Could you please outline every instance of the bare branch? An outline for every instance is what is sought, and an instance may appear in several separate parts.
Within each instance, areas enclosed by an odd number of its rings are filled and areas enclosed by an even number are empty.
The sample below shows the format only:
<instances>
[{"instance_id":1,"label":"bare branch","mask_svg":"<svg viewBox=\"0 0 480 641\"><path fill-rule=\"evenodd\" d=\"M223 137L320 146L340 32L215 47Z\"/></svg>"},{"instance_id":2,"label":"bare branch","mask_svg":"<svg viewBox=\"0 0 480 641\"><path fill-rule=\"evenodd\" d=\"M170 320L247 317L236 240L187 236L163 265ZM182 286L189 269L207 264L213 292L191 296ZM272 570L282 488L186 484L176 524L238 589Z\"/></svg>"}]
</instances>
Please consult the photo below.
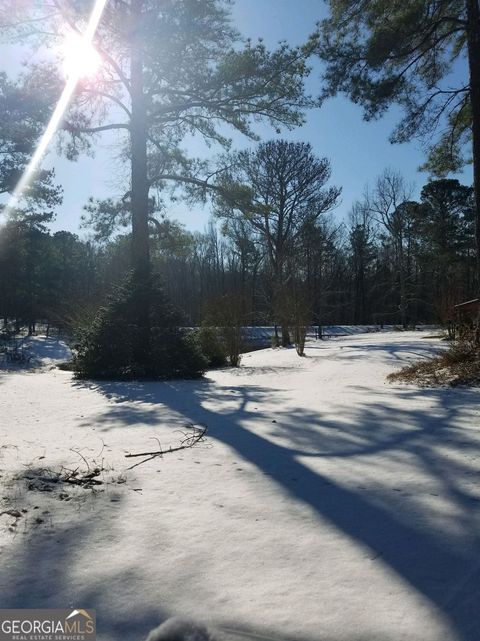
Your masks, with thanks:
<instances>
[{"instance_id":1,"label":"bare branch","mask_svg":"<svg viewBox=\"0 0 480 641\"><path fill-rule=\"evenodd\" d=\"M63 124L63 129L71 133L76 134L88 134L97 133L110 130L118 130L122 129L126 130L130 130L130 126L126 123L115 123L94 127L79 127L67 122Z\"/></svg>"},{"instance_id":2,"label":"bare branch","mask_svg":"<svg viewBox=\"0 0 480 641\"><path fill-rule=\"evenodd\" d=\"M207 426L203 425L199 428L194 425L187 425L194 430L191 435L186 435L179 445L175 447L170 447L164 451L161 447L158 450L138 453L130 453L125 455L126 458L143 457L149 457L144 460L126 469L132 469L135 467L155 458L163 456L163 454L172 453L180 450L192 448L194 446L202 440L207 430Z\"/></svg>"}]
</instances>

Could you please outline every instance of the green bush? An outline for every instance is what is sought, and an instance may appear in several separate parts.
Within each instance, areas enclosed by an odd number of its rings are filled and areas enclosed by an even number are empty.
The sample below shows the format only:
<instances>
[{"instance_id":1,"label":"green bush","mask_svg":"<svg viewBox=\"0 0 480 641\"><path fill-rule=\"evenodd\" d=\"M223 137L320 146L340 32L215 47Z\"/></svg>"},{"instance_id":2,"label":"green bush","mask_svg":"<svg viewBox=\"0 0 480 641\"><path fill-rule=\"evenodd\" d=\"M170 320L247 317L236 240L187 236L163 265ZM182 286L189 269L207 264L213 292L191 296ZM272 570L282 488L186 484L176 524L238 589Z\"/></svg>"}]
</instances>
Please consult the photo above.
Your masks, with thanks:
<instances>
[{"instance_id":1,"label":"green bush","mask_svg":"<svg viewBox=\"0 0 480 641\"><path fill-rule=\"evenodd\" d=\"M227 365L227 357L225 344L217 328L208 326L203 326L198 330L197 337L200 348L203 354L207 359L209 367L223 367Z\"/></svg>"},{"instance_id":2,"label":"green bush","mask_svg":"<svg viewBox=\"0 0 480 641\"><path fill-rule=\"evenodd\" d=\"M157 276L153 276L147 281L140 282L129 274L124 284L116 289L96 315L90 327L83 330L77 354L74 360L75 376L82 378L125 380L143 378L153 379L196 378L204 373L207 363L193 334L180 329L180 316L168 300Z\"/></svg>"}]
</instances>

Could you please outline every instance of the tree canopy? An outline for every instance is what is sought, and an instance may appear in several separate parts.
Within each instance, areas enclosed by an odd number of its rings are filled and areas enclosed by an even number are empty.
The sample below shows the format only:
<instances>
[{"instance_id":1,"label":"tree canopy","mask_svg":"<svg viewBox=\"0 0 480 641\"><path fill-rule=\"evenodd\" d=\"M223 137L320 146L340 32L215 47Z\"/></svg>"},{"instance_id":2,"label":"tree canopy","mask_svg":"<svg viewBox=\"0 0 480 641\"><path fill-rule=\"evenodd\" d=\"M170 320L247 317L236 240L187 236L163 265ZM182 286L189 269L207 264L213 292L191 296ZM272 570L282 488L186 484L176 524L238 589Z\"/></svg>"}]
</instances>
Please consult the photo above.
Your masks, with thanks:
<instances>
[{"instance_id":1,"label":"tree canopy","mask_svg":"<svg viewBox=\"0 0 480 641\"><path fill-rule=\"evenodd\" d=\"M51 103L42 86L37 83L31 74L23 74L17 82L10 81L4 72L0 72L0 194L12 195L18 182L27 167L36 145L42 133L51 111ZM23 200L15 207L17 215L21 214L42 216L46 220L52 217L54 209L61 202L62 189L54 183L54 171L44 169L37 172L28 188L23 195Z\"/></svg>"},{"instance_id":2,"label":"tree canopy","mask_svg":"<svg viewBox=\"0 0 480 641\"><path fill-rule=\"evenodd\" d=\"M464 144L471 136L471 115L468 70L459 63L465 59L467 43L466 32L467 26L466 3L462 1L415 0L408 2L383 0L375 2L360 0L329 0L330 16L320 24L318 53L326 63L323 79L325 83L323 97L345 92L353 101L362 105L366 119L381 116L393 102L401 105L405 113L392 135L392 141L402 142L417 136L428 136L440 126L443 133L430 149L429 167L439 172L458 169L469 159Z\"/></svg>"},{"instance_id":3,"label":"tree canopy","mask_svg":"<svg viewBox=\"0 0 480 641\"><path fill-rule=\"evenodd\" d=\"M367 119L381 116L391 104L399 104L403 110L403 116L391 137L392 142L403 142L419 136L430 150L425 167L440 177L473 161L476 208L477 270L480 283L480 10L478 0L376 0L329 0L330 16L321 22L317 35L317 52L325 63L323 98L342 92L364 108L364 114Z\"/></svg>"}]
</instances>

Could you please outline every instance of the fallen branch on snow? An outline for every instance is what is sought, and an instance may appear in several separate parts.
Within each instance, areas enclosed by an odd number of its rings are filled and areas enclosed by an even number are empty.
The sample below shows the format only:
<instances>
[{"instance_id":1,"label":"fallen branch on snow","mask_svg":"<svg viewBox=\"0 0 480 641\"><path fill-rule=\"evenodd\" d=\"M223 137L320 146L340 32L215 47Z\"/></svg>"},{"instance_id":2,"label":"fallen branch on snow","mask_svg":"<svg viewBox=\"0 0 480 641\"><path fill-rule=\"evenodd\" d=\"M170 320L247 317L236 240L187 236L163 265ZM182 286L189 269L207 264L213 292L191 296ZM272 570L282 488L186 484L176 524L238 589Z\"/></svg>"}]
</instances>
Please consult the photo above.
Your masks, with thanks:
<instances>
[{"instance_id":1,"label":"fallen branch on snow","mask_svg":"<svg viewBox=\"0 0 480 641\"><path fill-rule=\"evenodd\" d=\"M193 430L193 434L189 434L185 432L181 432L184 437L182 441L181 439L180 445L173 447L171 446L167 449L163 449L159 443L159 450L137 453L130 453L125 455L125 458L148 457L127 469L132 469L137 466L155 458L163 456L164 454L171 453L185 449L193 448L198 443L202 441L207 430L206 426L197 427L192 424L187 426Z\"/></svg>"},{"instance_id":2,"label":"fallen branch on snow","mask_svg":"<svg viewBox=\"0 0 480 641\"><path fill-rule=\"evenodd\" d=\"M100 475L101 471L99 468L95 468L94 470L88 473L78 477L76 472L71 473L71 475L62 477L63 482L82 486L89 489L93 485L102 485L103 481L96 479L95 477Z\"/></svg>"},{"instance_id":3,"label":"fallen branch on snow","mask_svg":"<svg viewBox=\"0 0 480 641\"><path fill-rule=\"evenodd\" d=\"M60 486L64 483L80 486L86 489L93 489L94 486L102 485L103 481L96 478L105 470L98 467L91 469L86 473L82 473L77 469L71 470L62 466L59 472L48 468L33 470L30 469L22 476L29 481L27 488L28 490L47 491L52 491L52 486L56 485Z\"/></svg>"}]
</instances>

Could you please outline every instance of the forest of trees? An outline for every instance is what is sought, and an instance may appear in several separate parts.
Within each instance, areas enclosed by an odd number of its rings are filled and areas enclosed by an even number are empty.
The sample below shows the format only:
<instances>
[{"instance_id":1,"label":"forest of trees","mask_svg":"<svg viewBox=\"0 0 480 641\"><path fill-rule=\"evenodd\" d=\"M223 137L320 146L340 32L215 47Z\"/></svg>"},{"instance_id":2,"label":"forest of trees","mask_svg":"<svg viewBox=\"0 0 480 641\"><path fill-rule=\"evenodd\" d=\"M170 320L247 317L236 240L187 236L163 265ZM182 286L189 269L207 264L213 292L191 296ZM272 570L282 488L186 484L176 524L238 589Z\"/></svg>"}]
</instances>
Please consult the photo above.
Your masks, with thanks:
<instances>
[{"instance_id":1,"label":"forest of trees","mask_svg":"<svg viewBox=\"0 0 480 641\"><path fill-rule=\"evenodd\" d=\"M451 317L452 305L475 295L475 250L473 189L451 179L431 181L424 186L418 202L411 200L400 174L387 170L354 206L347 221L339 223L328 211L315 219L305 218L286 243L284 261L287 294L301 293L306 303L306 324L361 323L385 324L446 323ZM114 286L119 284L130 268L129 253L130 234L118 233L106 241L100 232L87 241L69 232L49 232L42 217L26 214L5 224L0 239L0 313L5 322L14 320L34 331L37 320L70 330L89 320ZM282 311L277 300L268 249L268 238L238 211L228 214L221 210L204 233L191 233L174 221L164 219L151 229L152 260L155 271L161 275L169 298L183 313L185 326L200 326L223 296L236 296L242 301L246 325L268 325L281 322Z\"/></svg>"}]
</instances>

